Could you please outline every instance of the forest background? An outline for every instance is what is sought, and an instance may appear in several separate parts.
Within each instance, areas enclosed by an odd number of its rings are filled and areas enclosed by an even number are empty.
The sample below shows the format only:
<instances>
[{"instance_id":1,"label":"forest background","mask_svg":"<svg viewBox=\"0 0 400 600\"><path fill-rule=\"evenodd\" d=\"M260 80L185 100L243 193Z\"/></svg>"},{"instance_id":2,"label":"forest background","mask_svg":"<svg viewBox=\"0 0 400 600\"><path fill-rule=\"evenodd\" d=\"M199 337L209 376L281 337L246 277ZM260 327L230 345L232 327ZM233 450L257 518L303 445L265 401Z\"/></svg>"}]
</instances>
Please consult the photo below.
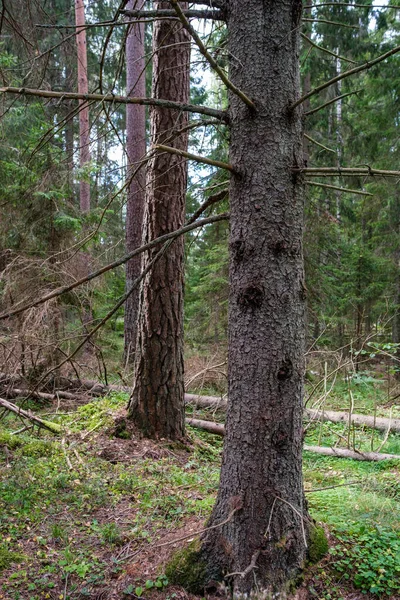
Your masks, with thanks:
<instances>
[{"instance_id":1,"label":"forest background","mask_svg":"<svg viewBox=\"0 0 400 600\"><path fill-rule=\"evenodd\" d=\"M351 78L340 80L308 101L304 148L308 166L339 168L334 178L314 177L307 184L304 245L307 297L307 404L318 408L337 409L396 419L400 414L397 403L400 351L400 204L398 180L356 175L342 178L339 170L347 166L389 170L398 169L400 84L397 55ZM74 3L65 0L2 3L0 41L0 71L3 87L57 90L61 97L46 99L21 95L1 95L0 204L0 257L2 313L19 303L28 304L62 286L67 286L125 255L127 157L126 152L126 104L90 102L90 160L79 167L79 106L62 95L77 89L78 67ZM1 372L5 375L2 394L26 404L33 401L34 393L22 395L9 387L10 377L32 390L52 395L62 378L131 387L132 364L124 342L124 306L105 319L125 293L125 270L122 264L95 280L1 322ZM228 224L224 220L187 234L185 244L185 390L221 397L226 393L228 277ZM301 65L304 92L399 45L400 11L369 2L359 6L335 2L305 8ZM92 26L115 18L121 5L111 1L85 3L88 91L126 95L125 27ZM355 450L378 450L398 455L399 439L389 428L381 437L370 429L357 430L350 423L347 429L314 425L308 429L309 442ZM192 49L190 103L226 109L228 95L199 53ZM228 177L222 169L190 162L186 210L188 219L217 191L225 188ZM390 465L375 482L373 510L383 518L383 539L399 550L400 543L388 520L398 494L397 471L389 478ZM189 151L225 163L228 159L228 134L223 124L213 125L190 131ZM371 567L373 551L366 552L372 574L349 578L365 592L396 594L396 577L387 564ZM195 26L222 66L226 60L226 32L223 26L195 21ZM78 590L90 586L85 580L91 567L75 556L66 558L65 572ZM97 533L100 540L117 544L125 539L121 532L107 533L106 521ZM82 182L90 189L91 209L82 211L80 197ZM207 217L227 210L229 200L226 196L206 212ZM145 36L146 56L151 56L151 23L147 23ZM334 483L342 482L344 467L337 467ZM152 67L148 64L145 87L150 91ZM391 499L384 508L379 493ZM87 341L88 332L105 322ZM316 465L314 477L326 469ZM325 500L315 510L322 513ZM338 526L335 510L332 520ZM209 437L203 443L212 446Z\"/></svg>"}]
</instances>

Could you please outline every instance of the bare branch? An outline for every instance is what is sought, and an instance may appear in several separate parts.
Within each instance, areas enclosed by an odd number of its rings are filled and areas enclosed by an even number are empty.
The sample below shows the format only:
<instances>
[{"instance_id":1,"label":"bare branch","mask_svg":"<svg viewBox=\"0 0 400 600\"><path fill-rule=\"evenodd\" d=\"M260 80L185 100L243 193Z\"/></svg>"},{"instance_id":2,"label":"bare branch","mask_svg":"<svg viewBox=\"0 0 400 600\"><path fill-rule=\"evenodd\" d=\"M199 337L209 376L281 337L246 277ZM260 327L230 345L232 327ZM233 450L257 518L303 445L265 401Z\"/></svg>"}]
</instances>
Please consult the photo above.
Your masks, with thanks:
<instances>
[{"instance_id":1,"label":"bare branch","mask_svg":"<svg viewBox=\"0 0 400 600\"><path fill-rule=\"evenodd\" d=\"M179 5L178 0L169 0L183 25L193 38L198 47L200 52L205 58L210 65L219 76L225 85L247 105L254 111L256 108L252 100L231 82L222 69L207 50L198 34L191 25Z\"/></svg>"},{"instance_id":2,"label":"bare branch","mask_svg":"<svg viewBox=\"0 0 400 600\"><path fill-rule=\"evenodd\" d=\"M320 177L325 176L353 176L357 175L362 176L372 176L393 177L400 178L400 171L373 169L368 167L364 168L360 167L347 168L329 167L316 167L312 168L306 167L308 168L296 168L292 170L295 172L300 172L306 174Z\"/></svg>"},{"instance_id":3,"label":"bare branch","mask_svg":"<svg viewBox=\"0 0 400 600\"><path fill-rule=\"evenodd\" d=\"M358 62L353 60L352 60L337 54L328 49L321 46L316 43L310 38L303 33L301 33L301 37L305 40L313 47L334 57L343 61L355 64Z\"/></svg>"},{"instance_id":4,"label":"bare branch","mask_svg":"<svg viewBox=\"0 0 400 600\"><path fill-rule=\"evenodd\" d=\"M326 188L343 192L366 196L373 196L373 194L368 192L353 189L345 188L338 186L311 181L305 181L306 185L307 185L319 187Z\"/></svg>"},{"instance_id":5,"label":"bare branch","mask_svg":"<svg viewBox=\"0 0 400 600\"><path fill-rule=\"evenodd\" d=\"M189 160L194 160L194 161L225 169L237 174L237 173L231 164L211 159L179 150L175 148L169 146L161 145L154 145L152 149L167 152L180 156Z\"/></svg>"},{"instance_id":6,"label":"bare branch","mask_svg":"<svg viewBox=\"0 0 400 600\"><path fill-rule=\"evenodd\" d=\"M109 94L82 94L70 92L59 92L51 90L46 90L10 87L0 87L0 93L18 94L24 96L32 96L46 98L58 98L62 100L80 100L106 102L121 104L137 104L151 106L157 106L168 109L208 115L219 119L226 122L228 121L228 116L226 112L208 107L185 104L168 100L149 98L140 98Z\"/></svg>"},{"instance_id":7,"label":"bare branch","mask_svg":"<svg viewBox=\"0 0 400 600\"><path fill-rule=\"evenodd\" d=\"M157 10L122 10L121 13L131 18L155 18L159 19L166 18L179 18L174 10L168 9L161 9ZM220 10L186 10L182 12L186 18L210 19L224 21L225 19L225 14Z\"/></svg>"},{"instance_id":8,"label":"bare branch","mask_svg":"<svg viewBox=\"0 0 400 600\"><path fill-rule=\"evenodd\" d=\"M324 7L333 6L337 7L339 6L343 7L360 8L377 9L375 8L390 9L395 9L400 10L400 5L377 5L375 4L371 5L354 3L356 4L349 3L335 2L324 2L326 3L314 4L309 4L304 6L304 8L312 8L319 9Z\"/></svg>"},{"instance_id":9,"label":"bare branch","mask_svg":"<svg viewBox=\"0 0 400 600\"><path fill-rule=\"evenodd\" d=\"M315 113L322 109L339 100L351 95L356 94L362 91L363 90L359 89L337 96L323 104L315 108L304 113L305 117Z\"/></svg>"},{"instance_id":10,"label":"bare branch","mask_svg":"<svg viewBox=\"0 0 400 600\"><path fill-rule=\"evenodd\" d=\"M306 134L304 134L304 136L307 140L311 142L325 150L330 152L336 154L336 150L329 148L326 146L317 141L313 138Z\"/></svg>"},{"instance_id":11,"label":"bare branch","mask_svg":"<svg viewBox=\"0 0 400 600\"><path fill-rule=\"evenodd\" d=\"M164 235L134 250L121 258L82 278L67 286L64 286L53 291L30 304L15 308L7 312L0 315L0 320L19 314L30 308L37 306L53 298L57 297L74 289L87 282L92 280L109 271L125 263L133 257L169 240L184 234L192 230L205 225L219 221L229 219L229 213L224 213L199 220L173 232Z\"/></svg>"},{"instance_id":12,"label":"bare branch","mask_svg":"<svg viewBox=\"0 0 400 600\"><path fill-rule=\"evenodd\" d=\"M337 82L348 77L368 69L394 55L400 51L400 46L396 46L396 47L372 60L365 63L359 66L344 72L315 88L297 100L291 107L292 110L309 98Z\"/></svg>"},{"instance_id":13,"label":"bare branch","mask_svg":"<svg viewBox=\"0 0 400 600\"><path fill-rule=\"evenodd\" d=\"M339 22L323 19L302 18L302 22L307 22L320 23L329 24L335 26L339 26L347 28L355 29L359 29L359 26L351 25Z\"/></svg>"}]
</instances>

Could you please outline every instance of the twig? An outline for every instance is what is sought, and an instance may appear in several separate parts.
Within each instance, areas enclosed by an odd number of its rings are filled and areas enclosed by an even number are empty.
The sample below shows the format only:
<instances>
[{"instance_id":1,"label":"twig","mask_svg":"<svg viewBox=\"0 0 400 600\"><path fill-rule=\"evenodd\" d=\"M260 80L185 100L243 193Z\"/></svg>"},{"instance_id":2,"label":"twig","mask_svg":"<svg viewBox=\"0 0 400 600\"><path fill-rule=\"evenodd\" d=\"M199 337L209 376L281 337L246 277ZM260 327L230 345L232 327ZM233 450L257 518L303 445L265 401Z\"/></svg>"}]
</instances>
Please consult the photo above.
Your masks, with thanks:
<instances>
[{"instance_id":1,"label":"twig","mask_svg":"<svg viewBox=\"0 0 400 600\"><path fill-rule=\"evenodd\" d=\"M309 522L309 519L307 519L289 502L285 500L281 497L279 496L275 496L277 499L281 501L287 505L298 515L300 519L303 537L304 542L306 549L308 546L307 541L306 534L303 521Z\"/></svg>"},{"instance_id":2,"label":"twig","mask_svg":"<svg viewBox=\"0 0 400 600\"><path fill-rule=\"evenodd\" d=\"M304 113L305 116L309 116L328 106L333 103L342 99L348 96L356 94L362 91L362 89L358 89L344 94L339 95L319 106Z\"/></svg>"},{"instance_id":3,"label":"twig","mask_svg":"<svg viewBox=\"0 0 400 600\"><path fill-rule=\"evenodd\" d=\"M369 176L396 177L396 178L400 177L400 171L375 169L368 167L364 168L358 167L347 168L333 167L307 167L305 168L294 168L293 171L320 177L327 176L352 176L356 175L365 176Z\"/></svg>"},{"instance_id":4,"label":"twig","mask_svg":"<svg viewBox=\"0 0 400 600\"><path fill-rule=\"evenodd\" d=\"M207 50L198 34L188 21L177 0L169 0L186 30L188 31L194 40L198 47L200 52L205 58L212 68L219 76L225 85L247 105L253 110L257 109L254 102L243 92L232 83L223 70Z\"/></svg>"},{"instance_id":5,"label":"twig","mask_svg":"<svg viewBox=\"0 0 400 600\"><path fill-rule=\"evenodd\" d=\"M264 537L267 538L267 534L269 535L270 530L272 522L272 520L274 509L277 499L275 496L273 502L271 509L267 526L267 528L264 534Z\"/></svg>"},{"instance_id":6,"label":"twig","mask_svg":"<svg viewBox=\"0 0 400 600\"><path fill-rule=\"evenodd\" d=\"M307 185L325 188L340 191L345 193L349 193L366 196L373 196L373 194L368 192L346 188L345 188L338 186L327 184L311 181L305 180L306 185Z\"/></svg>"},{"instance_id":7,"label":"twig","mask_svg":"<svg viewBox=\"0 0 400 600\"><path fill-rule=\"evenodd\" d=\"M224 578L236 576L240 576L244 579L253 569L257 568L256 563L258 558L260 554L260 548L253 553L250 564L242 572L236 572L228 573Z\"/></svg>"},{"instance_id":8,"label":"twig","mask_svg":"<svg viewBox=\"0 0 400 600\"><path fill-rule=\"evenodd\" d=\"M307 41L311 46L336 58L350 63L356 64L357 61L355 61L339 55L334 52L315 43L313 40L303 33L301 33L301 37Z\"/></svg>"},{"instance_id":9,"label":"twig","mask_svg":"<svg viewBox=\"0 0 400 600\"><path fill-rule=\"evenodd\" d=\"M71 471L73 470L73 466L68 456L65 445L65 438L62 438L61 442L61 446L67 463L69 470Z\"/></svg>"},{"instance_id":10,"label":"twig","mask_svg":"<svg viewBox=\"0 0 400 600\"><path fill-rule=\"evenodd\" d=\"M180 538L154 546L156 548L162 547L183 541L192 537L194 537L213 529L218 528L230 522L236 512L242 508L240 507L235 507L229 514L227 518L223 521L217 524L211 526L186 535Z\"/></svg>"},{"instance_id":11,"label":"twig","mask_svg":"<svg viewBox=\"0 0 400 600\"><path fill-rule=\"evenodd\" d=\"M335 154L337 153L336 150L329 148L326 146L322 144L313 138L306 134L304 134L304 137L312 143L313 143L318 146L327 151Z\"/></svg>"}]
</instances>

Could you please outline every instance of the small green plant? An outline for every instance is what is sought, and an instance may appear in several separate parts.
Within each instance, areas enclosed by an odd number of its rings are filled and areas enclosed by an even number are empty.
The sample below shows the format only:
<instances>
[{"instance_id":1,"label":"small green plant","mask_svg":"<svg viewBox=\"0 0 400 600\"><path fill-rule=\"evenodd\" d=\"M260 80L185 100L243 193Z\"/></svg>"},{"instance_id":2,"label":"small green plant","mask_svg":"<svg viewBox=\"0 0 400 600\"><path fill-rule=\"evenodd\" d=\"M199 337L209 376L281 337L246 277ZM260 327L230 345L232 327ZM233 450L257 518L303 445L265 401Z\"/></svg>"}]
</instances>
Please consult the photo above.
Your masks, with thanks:
<instances>
[{"instance_id":1,"label":"small green plant","mask_svg":"<svg viewBox=\"0 0 400 600\"><path fill-rule=\"evenodd\" d=\"M115 523L111 522L112 523L107 523L101 527L100 532L102 539L104 543L115 544L121 541L121 533L118 527Z\"/></svg>"},{"instance_id":2,"label":"small green plant","mask_svg":"<svg viewBox=\"0 0 400 600\"><path fill-rule=\"evenodd\" d=\"M400 591L400 533L381 527L368 528L363 525L357 529L346 532L336 532L339 544L330 549L330 554L335 557L334 569L345 579L353 581L354 585L364 593L370 593L380 595L392 595Z\"/></svg>"}]
</instances>

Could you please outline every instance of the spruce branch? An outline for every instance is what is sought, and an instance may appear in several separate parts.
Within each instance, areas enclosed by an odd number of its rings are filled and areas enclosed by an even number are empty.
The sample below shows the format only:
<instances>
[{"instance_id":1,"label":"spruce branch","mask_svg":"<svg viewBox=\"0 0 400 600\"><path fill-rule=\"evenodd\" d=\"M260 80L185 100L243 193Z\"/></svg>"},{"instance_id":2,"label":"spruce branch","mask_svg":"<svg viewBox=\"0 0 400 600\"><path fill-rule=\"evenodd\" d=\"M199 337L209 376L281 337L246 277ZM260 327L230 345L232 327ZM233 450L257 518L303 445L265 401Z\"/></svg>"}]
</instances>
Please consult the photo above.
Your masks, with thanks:
<instances>
[{"instance_id":1,"label":"spruce branch","mask_svg":"<svg viewBox=\"0 0 400 600\"><path fill-rule=\"evenodd\" d=\"M57 98L61 100L76 100L106 102L118 104L136 104L150 106L157 106L168 109L207 115L228 122L228 116L226 112L209 107L199 106L166 100L153 98L141 98L109 94L95 94L97 93L82 94L71 92L59 92L52 90L46 90L11 87L0 87L0 93L7 94L18 94L22 96L30 96L46 98Z\"/></svg>"},{"instance_id":2,"label":"spruce branch","mask_svg":"<svg viewBox=\"0 0 400 600\"><path fill-rule=\"evenodd\" d=\"M341 80L358 73L368 69L394 55L400 51L400 46L396 46L396 47L372 60L364 63L340 74L317 87L312 90L298 99L290 108L292 110L312 96L327 88Z\"/></svg>"},{"instance_id":3,"label":"spruce branch","mask_svg":"<svg viewBox=\"0 0 400 600\"><path fill-rule=\"evenodd\" d=\"M338 101L348 96L356 94L362 91L362 89L359 89L337 96L321 105L304 113L304 116L309 116L328 106L333 103Z\"/></svg>"},{"instance_id":4,"label":"spruce branch","mask_svg":"<svg viewBox=\"0 0 400 600\"><path fill-rule=\"evenodd\" d=\"M178 0L169 0L173 7L182 24L192 37L197 45L200 52L205 58L212 68L219 76L225 85L247 105L254 111L256 108L254 102L243 92L231 82L225 73L208 51L201 39L186 17L179 4Z\"/></svg>"},{"instance_id":5,"label":"spruce branch","mask_svg":"<svg viewBox=\"0 0 400 600\"><path fill-rule=\"evenodd\" d=\"M321 183L320 182L310 181L306 180L305 183L306 185L313 186L330 189L340 191L346 193L350 193L365 196L373 196L373 194L371 193L359 190L351 189L333 185Z\"/></svg>"},{"instance_id":6,"label":"spruce branch","mask_svg":"<svg viewBox=\"0 0 400 600\"><path fill-rule=\"evenodd\" d=\"M217 167L225 169L237 174L234 168L231 164L216 160L211 159L197 155L193 154L168 146L158 144L153 146L153 149L156 150L166 152L180 156L187 159Z\"/></svg>"}]
</instances>

